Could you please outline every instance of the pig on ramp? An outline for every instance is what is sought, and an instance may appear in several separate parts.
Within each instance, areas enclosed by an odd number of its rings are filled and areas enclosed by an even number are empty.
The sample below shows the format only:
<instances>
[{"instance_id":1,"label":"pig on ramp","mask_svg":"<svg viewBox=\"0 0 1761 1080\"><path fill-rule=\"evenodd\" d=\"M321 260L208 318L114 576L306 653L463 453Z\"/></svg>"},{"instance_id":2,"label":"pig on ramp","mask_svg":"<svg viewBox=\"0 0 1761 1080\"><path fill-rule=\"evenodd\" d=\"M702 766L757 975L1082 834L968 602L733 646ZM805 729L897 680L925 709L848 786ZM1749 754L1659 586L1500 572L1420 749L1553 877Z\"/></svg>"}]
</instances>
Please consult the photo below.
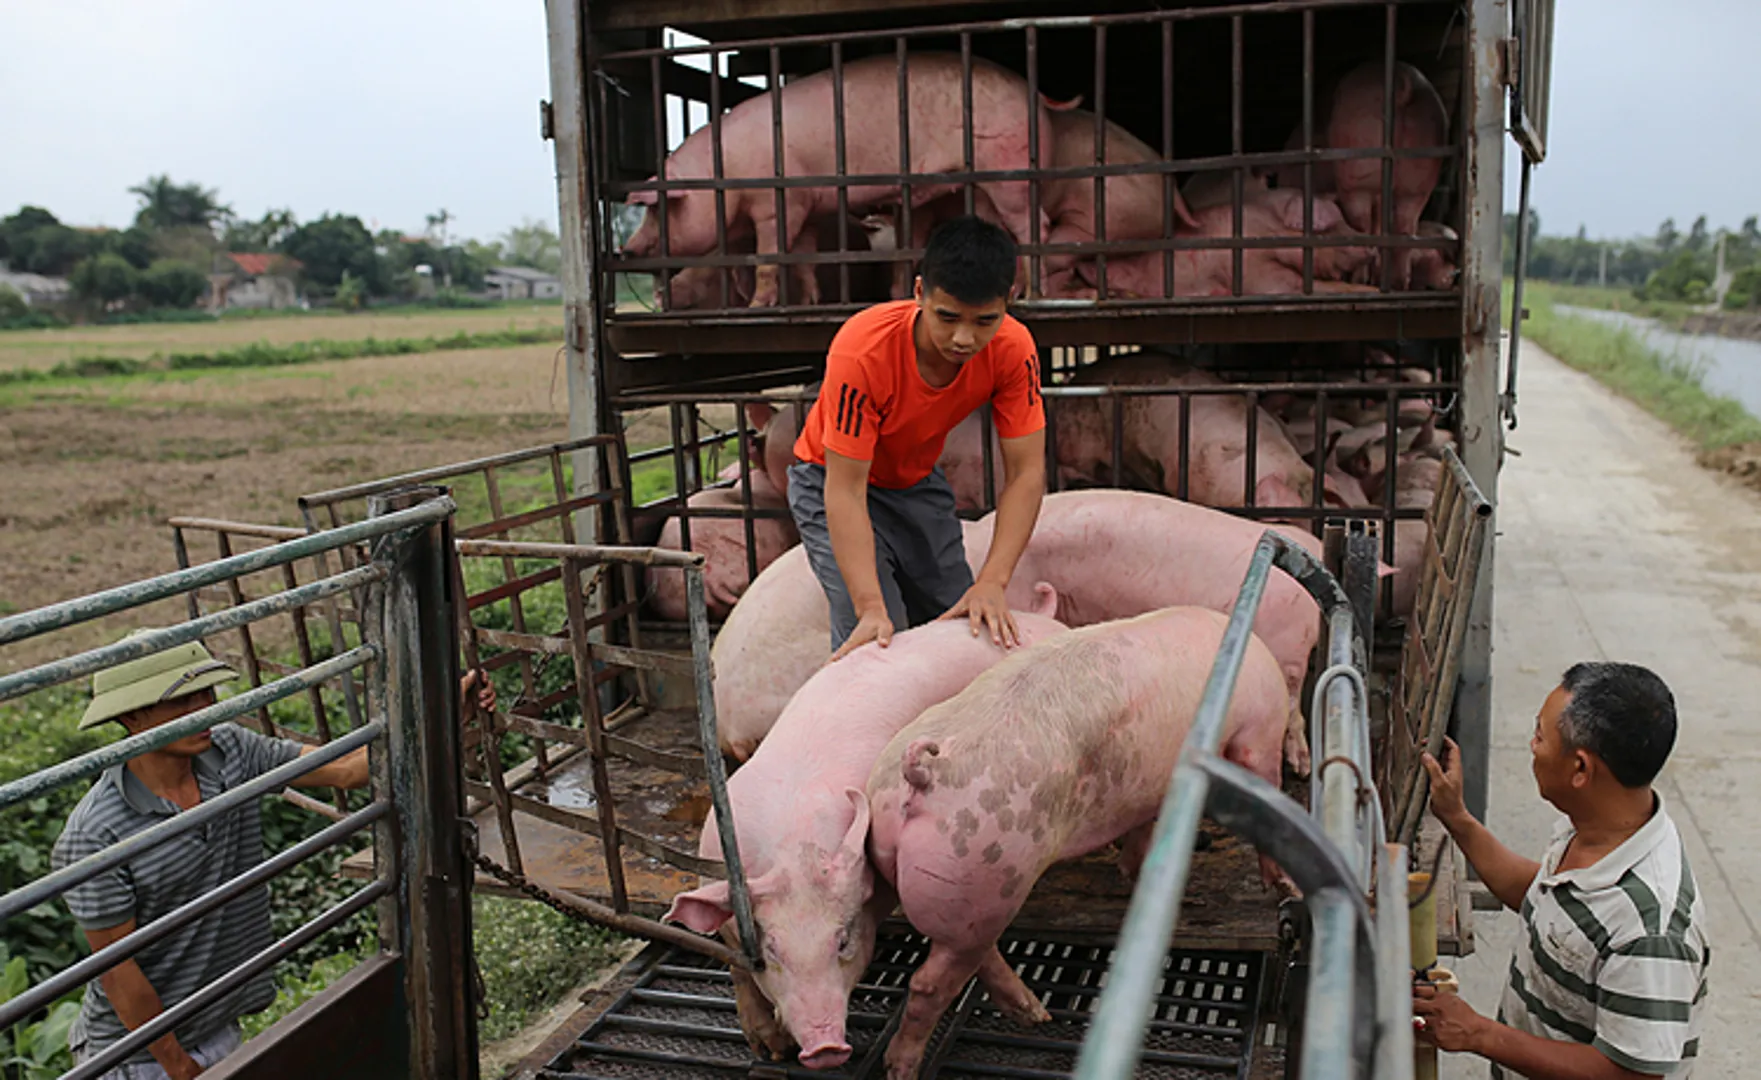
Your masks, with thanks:
<instances>
[{"instance_id":1,"label":"pig on ramp","mask_svg":"<svg viewBox=\"0 0 1761 1080\"><path fill-rule=\"evenodd\" d=\"M1209 609L1181 607L1061 634L1011 655L895 735L875 763L867 784L873 866L896 890L905 915L932 943L930 954L911 979L905 1011L886 1056L890 1080L915 1078L931 1033L954 998L975 973L1003 1014L1028 1025L1050 1017L997 950L996 943L1046 869L1152 827L1223 638L1227 617ZM1256 637L1250 640L1225 720L1222 755L1276 785L1280 780L1280 753L1288 704L1283 674L1267 646ZM1277 872L1262 858L1269 883Z\"/></svg>"},{"instance_id":2,"label":"pig on ramp","mask_svg":"<svg viewBox=\"0 0 1761 1080\"><path fill-rule=\"evenodd\" d=\"M1097 489L1048 494L1005 596L1013 609L1034 610L1042 601L1037 585L1048 584L1056 597L1058 620L1070 626L1084 626L1186 604L1228 612L1265 526L1234 515L1151 493ZM717 713L725 751L742 760L762 741L789 698L829 656L829 618L824 597L801 549L791 550L759 576L724 624L713 651ZM1299 693L1320 628L1320 610L1308 592L1287 574L1273 572L1253 627L1283 665L1290 688L1288 759L1300 775L1308 772L1309 755ZM995 514L964 526L967 556L976 571L990 550ZM1297 527L1271 527L1319 558L1320 540Z\"/></svg>"},{"instance_id":3,"label":"pig on ramp","mask_svg":"<svg viewBox=\"0 0 1761 1080\"><path fill-rule=\"evenodd\" d=\"M937 622L898 633L886 649L872 643L821 669L796 693L761 746L729 779L728 794L763 945L764 970L755 975L735 974L736 1000L743 1030L755 1054L781 1060L795 1045L808 1068L835 1068L852 1053L844 1034L848 997L872 955L877 924L895 904L887 886L877 887L865 848L869 827L868 803L863 790L875 760L894 735L931 706L953 696L1006 654L986 636L974 636L965 621ZM676 897L666 917L701 933L734 936L729 885L717 880ZM1042 615L1018 611L1015 616L1025 644L1066 632L1061 625ZM698 852L706 858L722 857L713 812L704 825ZM1056 599L1047 593L1042 604L1049 609Z\"/></svg>"}]
</instances>

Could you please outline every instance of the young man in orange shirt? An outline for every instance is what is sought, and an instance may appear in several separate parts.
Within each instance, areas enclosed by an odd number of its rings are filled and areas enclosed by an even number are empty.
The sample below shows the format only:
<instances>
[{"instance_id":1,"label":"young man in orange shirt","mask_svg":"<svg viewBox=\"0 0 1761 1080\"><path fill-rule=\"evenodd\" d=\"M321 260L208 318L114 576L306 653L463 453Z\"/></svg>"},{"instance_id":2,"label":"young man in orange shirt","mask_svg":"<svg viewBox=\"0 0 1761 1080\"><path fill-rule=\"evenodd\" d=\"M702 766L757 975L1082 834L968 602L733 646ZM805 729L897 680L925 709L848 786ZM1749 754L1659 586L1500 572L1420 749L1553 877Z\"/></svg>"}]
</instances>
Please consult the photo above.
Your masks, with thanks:
<instances>
[{"instance_id":1,"label":"young man in orange shirt","mask_svg":"<svg viewBox=\"0 0 1761 1080\"><path fill-rule=\"evenodd\" d=\"M1036 521L1045 487L1045 428L1037 347L1029 331L1005 312L1018 263L1016 244L1004 230L971 216L939 226L926 244L913 299L883 303L852 316L833 339L822 387L794 449L798 462L790 469L789 505L811 563L831 606L833 661L873 640L885 648L895 630L942 618L969 617L975 636L984 627L1006 648L1019 639L1003 595ZM1005 483L998 500L993 544L975 581L967 561L953 490L936 464L951 430L988 401L1001 443Z\"/></svg>"}]
</instances>

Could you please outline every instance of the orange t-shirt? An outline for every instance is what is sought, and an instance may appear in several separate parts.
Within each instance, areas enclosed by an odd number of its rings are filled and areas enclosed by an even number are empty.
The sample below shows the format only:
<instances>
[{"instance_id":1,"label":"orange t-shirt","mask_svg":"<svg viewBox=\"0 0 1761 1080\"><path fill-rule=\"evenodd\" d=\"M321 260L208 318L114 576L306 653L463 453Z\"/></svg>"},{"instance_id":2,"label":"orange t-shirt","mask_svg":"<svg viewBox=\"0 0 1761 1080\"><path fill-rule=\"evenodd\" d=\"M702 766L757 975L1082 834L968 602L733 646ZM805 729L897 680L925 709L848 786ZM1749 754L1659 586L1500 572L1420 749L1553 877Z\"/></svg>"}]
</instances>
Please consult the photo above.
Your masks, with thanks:
<instances>
[{"instance_id":1,"label":"orange t-shirt","mask_svg":"<svg viewBox=\"0 0 1761 1080\"><path fill-rule=\"evenodd\" d=\"M913 330L919 307L915 299L882 303L852 316L837 333L829 351L824 382L793 450L801 461L825 465L827 449L871 464L869 482L880 488L905 489L930 475L953 428L988 400L992 405L995 428L1002 439L1031 435L1045 426L1037 348L1028 328L1007 314L992 341L963 365L953 382L942 388L931 387L918 371Z\"/></svg>"}]
</instances>

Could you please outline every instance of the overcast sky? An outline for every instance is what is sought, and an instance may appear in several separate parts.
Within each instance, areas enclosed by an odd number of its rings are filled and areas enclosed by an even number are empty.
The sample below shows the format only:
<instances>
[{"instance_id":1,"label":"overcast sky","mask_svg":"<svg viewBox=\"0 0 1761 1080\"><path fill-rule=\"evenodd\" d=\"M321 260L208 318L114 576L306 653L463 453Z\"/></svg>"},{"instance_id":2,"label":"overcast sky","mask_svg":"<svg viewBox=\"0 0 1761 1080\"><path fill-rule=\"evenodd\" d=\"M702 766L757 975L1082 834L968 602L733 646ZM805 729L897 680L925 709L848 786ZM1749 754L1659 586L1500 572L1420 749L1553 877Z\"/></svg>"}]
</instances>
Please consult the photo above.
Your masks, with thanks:
<instances>
[{"instance_id":1,"label":"overcast sky","mask_svg":"<svg viewBox=\"0 0 1761 1080\"><path fill-rule=\"evenodd\" d=\"M454 235L489 237L527 217L555 222L552 154L537 134L537 102L548 95L542 0L308 0L292 5L255 0L0 0L0 216L25 203L43 204L73 224L126 225L135 211L128 187L157 172L212 187L240 214L254 218L270 207L291 207L302 221L331 210L357 214L372 226L421 231L425 215L444 207L455 216ZM1662 218L1673 215L1683 228L1700 212L1729 227L1761 209L1761 88L1751 61L1761 34L1761 3L1745 0L1559 0L1550 154L1534 176L1534 200L1549 233L1574 231L1581 222L1594 237L1650 234ZM1516 199L1513 163L1507 201Z\"/></svg>"}]
</instances>

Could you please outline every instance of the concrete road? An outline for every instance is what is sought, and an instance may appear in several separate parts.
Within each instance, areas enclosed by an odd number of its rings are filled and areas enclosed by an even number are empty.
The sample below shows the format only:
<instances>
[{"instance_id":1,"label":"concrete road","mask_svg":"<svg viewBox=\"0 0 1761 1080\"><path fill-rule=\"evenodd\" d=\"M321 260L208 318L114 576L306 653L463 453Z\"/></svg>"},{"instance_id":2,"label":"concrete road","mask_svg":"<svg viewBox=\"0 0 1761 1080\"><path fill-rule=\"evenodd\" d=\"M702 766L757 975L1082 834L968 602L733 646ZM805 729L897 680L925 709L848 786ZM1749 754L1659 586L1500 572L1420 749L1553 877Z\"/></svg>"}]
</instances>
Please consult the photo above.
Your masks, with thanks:
<instances>
[{"instance_id":1,"label":"concrete road","mask_svg":"<svg viewBox=\"0 0 1761 1080\"><path fill-rule=\"evenodd\" d=\"M1527 745L1536 711L1568 665L1581 660L1621 660L1650 666L1668 682L1676 697L1681 730L1659 789L1681 831L1707 909L1712 955L1709 1002L1696 1080L1761 1076L1761 496L1697 465L1687 444L1635 406L1524 342L1517 429L1501 476L1497 526L1493 728L1490 827L1511 846L1538 858L1558 815L1535 794ZM1459 962L1467 999L1486 1014L1495 1013L1519 924L1515 913L1476 913L1477 954ZM1485 1077L1485 1062L1464 1056L1445 1059L1444 1077Z\"/></svg>"}]
</instances>

